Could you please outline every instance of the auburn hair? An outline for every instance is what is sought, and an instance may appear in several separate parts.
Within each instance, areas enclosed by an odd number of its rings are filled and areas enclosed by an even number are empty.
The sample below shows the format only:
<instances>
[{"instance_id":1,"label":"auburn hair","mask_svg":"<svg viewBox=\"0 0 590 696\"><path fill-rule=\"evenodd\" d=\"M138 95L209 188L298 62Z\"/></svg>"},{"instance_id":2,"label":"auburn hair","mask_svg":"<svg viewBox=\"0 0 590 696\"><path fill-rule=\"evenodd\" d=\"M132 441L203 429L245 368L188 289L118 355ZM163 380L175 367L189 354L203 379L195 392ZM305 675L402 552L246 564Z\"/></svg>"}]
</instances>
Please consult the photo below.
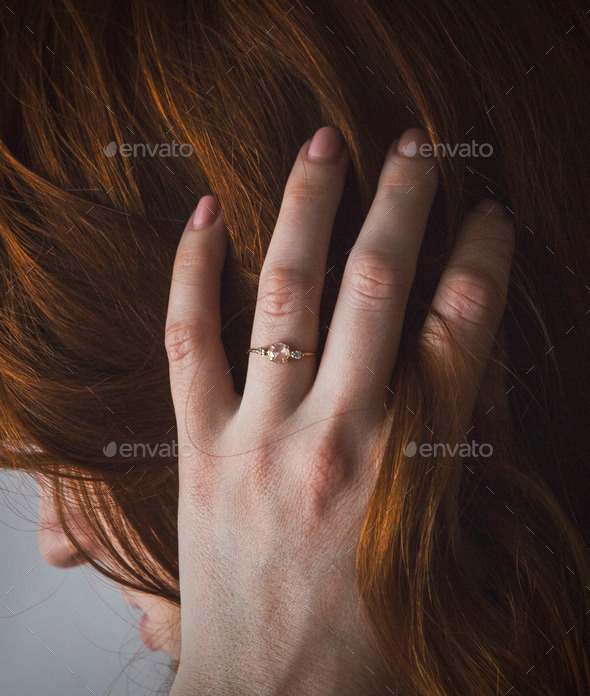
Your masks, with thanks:
<instances>
[{"instance_id":1,"label":"auburn hair","mask_svg":"<svg viewBox=\"0 0 590 696\"><path fill-rule=\"evenodd\" d=\"M243 388L258 279L290 169L300 146L323 124L339 128L352 157L331 241L321 315L320 358L347 256L371 203L387 147L408 126L426 127L436 148L440 177L409 302L400 352L383 409L391 424L378 461L379 473L358 547L356 578L361 604L400 692L425 696L590 694L588 454L590 450L590 336L588 142L590 32L586 5L578 2L418 0L412 3L357 0L283 3L276 0L189 2L23 0L2 14L0 143L1 227L0 435L2 465L49 478L63 523L68 503L80 504L111 562L88 561L117 582L179 603L175 423L163 337L173 261L183 227L200 196L213 192L221 203L228 228L229 248L222 279L222 336L238 394ZM493 445L493 457L406 454L409 442L454 442L458 434L458 401L441 366L419 346L418 335L466 210L483 196L500 198L514 219L516 246L507 305L491 363L501 376L503 402L482 389L467 438ZM122 145L174 143L191 156L124 156ZM112 452L111 442L133 444L132 456ZM467 142L472 148L450 157L449 149Z\"/></svg>"}]
</instances>

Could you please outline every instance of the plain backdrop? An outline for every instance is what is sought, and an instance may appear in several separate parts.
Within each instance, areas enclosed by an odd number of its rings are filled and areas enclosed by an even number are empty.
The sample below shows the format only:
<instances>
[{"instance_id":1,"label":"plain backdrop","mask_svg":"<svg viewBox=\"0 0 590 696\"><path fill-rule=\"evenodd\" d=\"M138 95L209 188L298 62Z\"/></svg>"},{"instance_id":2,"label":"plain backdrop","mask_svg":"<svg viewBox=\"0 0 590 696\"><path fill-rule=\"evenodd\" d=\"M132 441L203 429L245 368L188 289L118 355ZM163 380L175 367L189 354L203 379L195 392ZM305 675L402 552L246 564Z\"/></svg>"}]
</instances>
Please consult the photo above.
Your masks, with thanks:
<instances>
[{"instance_id":1,"label":"plain backdrop","mask_svg":"<svg viewBox=\"0 0 590 696\"><path fill-rule=\"evenodd\" d=\"M0 472L0 692L1 696L117 696L141 696L169 693L162 685L169 672L169 657L163 653L151 653L140 641L137 630L142 613L125 603L118 587L89 567L62 569L49 566L40 553L37 542L38 502L35 483L31 477L22 473Z\"/></svg>"}]
</instances>

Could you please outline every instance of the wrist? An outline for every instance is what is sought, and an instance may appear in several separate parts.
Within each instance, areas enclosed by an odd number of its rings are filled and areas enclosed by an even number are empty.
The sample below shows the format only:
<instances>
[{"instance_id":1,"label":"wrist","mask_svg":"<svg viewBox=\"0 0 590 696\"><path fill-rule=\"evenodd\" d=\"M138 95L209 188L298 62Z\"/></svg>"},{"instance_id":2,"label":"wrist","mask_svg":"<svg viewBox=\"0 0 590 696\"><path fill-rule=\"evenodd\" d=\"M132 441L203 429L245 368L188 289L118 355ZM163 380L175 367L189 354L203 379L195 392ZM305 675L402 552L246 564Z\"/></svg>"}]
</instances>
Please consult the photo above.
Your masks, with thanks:
<instances>
[{"instance_id":1,"label":"wrist","mask_svg":"<svg viewBox=\"0 0 590 696\"><path fill-rule=\"evenodd\" d=\"M374 653L358 643L343 635L339 637L323 625L324 634L321 641L309 641L301 651L294 651L292 644L288 648L271 630L265 643L243 652L241 657L206 668L196 652L181 662L169 696L199 696L210 689L218 696L241 696L245 693L255 693L261 696L316 696L320 693L324 696L355 696L373 693L375 688L383 690L390 681L390 676Z\"/></svg>"}]
</instances>

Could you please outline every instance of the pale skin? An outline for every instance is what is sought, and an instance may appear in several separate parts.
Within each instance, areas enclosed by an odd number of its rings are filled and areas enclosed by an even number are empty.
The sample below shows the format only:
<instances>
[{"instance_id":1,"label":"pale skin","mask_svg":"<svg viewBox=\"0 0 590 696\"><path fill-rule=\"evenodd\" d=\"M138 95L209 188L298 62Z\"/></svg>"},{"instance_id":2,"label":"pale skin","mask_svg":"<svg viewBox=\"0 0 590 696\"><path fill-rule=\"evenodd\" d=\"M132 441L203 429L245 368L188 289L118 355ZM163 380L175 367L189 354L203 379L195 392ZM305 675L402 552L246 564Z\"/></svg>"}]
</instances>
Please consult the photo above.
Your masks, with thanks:
<instances>
[{"instance_id":1,"label":"pale skin","mask_svg":"<svg viewBox=\"0 0 590 696\"><path fill-rule=\"evenodd\" d=\"M143 611L147 616L144 639L148 648L155 651L161 651L176 659L180 656L180 617L178 607L162 598L132 590L122 586L121 591L126 602L132 606ZM71 568L83 564L84 560L70 542L60 522L59 517L54 505L51 483L38 476L40 505L38 539L40 552L47 563L58 568ZM83 512L73 506L69 506L66 515L68 529L89 555L99 561L105 561L101 547L94 537ZM116 539L111 539L114 546L119 549L120 554L125 557L124 553L117 543Z\"/></svg>"},{"instance_id":2,"label":"pale skin","mask_svg":"<svg viewBox=\"0 0 590 696\"><path fill-rule=\"evenodd\" d=\"M349 255L321 363L311 356L279 365L251 352L243 397L236 394L220 335L220 279L227 243L224 219L212 196L203 197L178 246L169 301L166 339L179 442L191 446L192 453L179 459L179 549L181 601L181 663L171 696L202 694L333 694L371 693L372 681L382 688L389 682L368 636L362 614L357 615L353 577L354 551L376 476L373 453L387 422L383 402L397 354L406 304L429 211L438 186L435 158L403 155L406 145L427 142L425 132L410 128L388 151L372 207ZM338 149L339 132L327 127L316 132L316 158L305 142L288 179L278 219L262 270L250 346L258 347L281 341L306 352L315 350L318 341L318 314L331 229L342 192L349 157L345 147ZM433 304L450 320L457 340L478 356L459 367L465 385L462 405L466 423L484 375L488 356L504 310L514 239L513 227L503 207L488 200L466 217L454 254L440 282ZM432 338L433 318L428 317L422 339L446 358L445 344Z\"/></svg>"},{"instance_id":3,"label":"pale skin","mask_svg":"<svg viewBox=\"0 0 590 696\"><path fill-rule=\"evenodd\" d=\"M202 694L363 694L392 685L368 633L354 585L355 548L376 477L375 450L388 423L383 403L396 360L406 305L427 220L438 183L436 158L404 155L405 146L427 142L426 132L413 128L403 133L387 152L374 201L348 258L322 360L306 357L279 365L260 355L250 353L244 394L236 394L221 339L220 276L227 248L226 226L214 196L204 196L180 239L171 284L165 337L177 426L179 457L179 552L182 629L161 642L181 662L171 696ZM335 129L324 127L315 134L315 157L308 140L301 148L287 182L280 211L261 274L250 347L267 346L279 340L303 351L316 351L319 329L318 316L329 241L350 158ZM453 255L441 279L432 304L450 321L456 339L475 356L457 367L464 385L461 404L467 427L504 309L514 243L514 229L502 205L484 200L465 217ZM434 338L435 319L428 316L420 339L448 361L445 343Z\"/></svg>"}]
</instances>

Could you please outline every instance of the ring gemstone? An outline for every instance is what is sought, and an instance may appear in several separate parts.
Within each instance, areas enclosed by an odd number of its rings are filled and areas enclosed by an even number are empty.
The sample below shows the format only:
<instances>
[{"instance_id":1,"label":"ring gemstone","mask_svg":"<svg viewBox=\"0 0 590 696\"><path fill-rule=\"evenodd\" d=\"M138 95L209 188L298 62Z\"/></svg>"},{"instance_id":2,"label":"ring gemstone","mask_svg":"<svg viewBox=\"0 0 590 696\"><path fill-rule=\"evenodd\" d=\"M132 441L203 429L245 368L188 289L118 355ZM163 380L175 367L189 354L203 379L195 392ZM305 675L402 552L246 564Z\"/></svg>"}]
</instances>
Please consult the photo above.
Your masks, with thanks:
<instances>
[{"instance_id":1,"label":"ring gemstone","mask_svg":"<svg viewBox=\"0 0 590 696\"><path fill-rule=\"evenodd\" d=\"M277 343L271 345L267 352L270 360L277 363L284 363L288 361L291 357L291 353L290 349L288 345L284 343Z\"/></svg>"}]
</instances>

